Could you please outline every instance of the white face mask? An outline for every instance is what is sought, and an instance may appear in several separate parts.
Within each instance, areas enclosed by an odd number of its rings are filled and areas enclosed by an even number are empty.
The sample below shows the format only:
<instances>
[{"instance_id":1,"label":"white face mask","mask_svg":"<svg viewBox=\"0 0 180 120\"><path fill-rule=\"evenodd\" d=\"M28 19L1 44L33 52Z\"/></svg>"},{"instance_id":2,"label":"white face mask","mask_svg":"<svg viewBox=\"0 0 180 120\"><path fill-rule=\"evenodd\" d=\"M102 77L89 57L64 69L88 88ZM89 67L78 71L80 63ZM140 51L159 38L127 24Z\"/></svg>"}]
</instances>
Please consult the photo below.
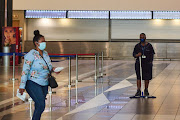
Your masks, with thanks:
<instances>
[{"instance_id":1,"label":"white face mask","mask_svg":"<svg viewBox=\"0 0 180 120\"><path fill-rule=\"evenodd\" d=\"M46 42L42 42L41 44L40 42L38 47L40 50L44 50L46 47Z\"/></svg>"}]
</instances>

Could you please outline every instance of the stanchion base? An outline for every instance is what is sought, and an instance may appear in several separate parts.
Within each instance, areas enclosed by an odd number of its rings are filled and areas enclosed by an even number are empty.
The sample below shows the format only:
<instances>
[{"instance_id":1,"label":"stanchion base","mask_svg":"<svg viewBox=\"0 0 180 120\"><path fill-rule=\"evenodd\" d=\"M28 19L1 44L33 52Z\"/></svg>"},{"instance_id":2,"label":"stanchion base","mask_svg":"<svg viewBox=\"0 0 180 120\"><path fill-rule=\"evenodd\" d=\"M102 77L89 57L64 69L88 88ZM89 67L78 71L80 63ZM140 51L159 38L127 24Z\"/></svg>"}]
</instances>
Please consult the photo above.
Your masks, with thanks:
<instances>
[{"instance_id":1,"label":"stanchion base","mask_svg":"<svg viewBox=\"0 0 180 120\"><path fill-rule=\"evenodd\" d=\"M130 99L137 98L157 98L154 96L133 96L129 97Z\"/></svg>"},{"instance_id":2,"label":"stanchion base","mask_svg":"<svg viewBox=\"0 0 180 120\"><path fill-rule=\"evenodd\" d=\"M28 100L30 102L32 102L32 98L29 97Z\"/></svg>"},{"instance_id":3,"label":"stanchion base","mask_svg":"<svg viewBox=\"0 0 180 120\"><path fill-rule=\"evenodd\" d=\"M72 80L72 83L76 83L76 80ZM82 80L78 80L78 82L82 82Z\"/></svg>"},{"instance_id":4,"label":"stanchion base","mask_svg":"<svg viewBox=\"0 0 180 120\"><path fill-rule=\"evenodd\" d=\"M64 87L69 87L67 88L75 87L75 85L64 85Z\"/></svg>"},{"instance_id":5,"label":"stanchion base","mask_svg":"<svg viewBox=\"0 0 180 120\"><path fill-rule=\"evenodd\" d=\"M98 74L97 78L101 78L100 74L99 76Z\"/></svg>"},{"instance_id":6,"label":"stanchion base","mask_svg":"<svg viewBox=\"0 0 180 120\"><path fill-rule=\"evenodd\" d=\"M105 74L97 76L97 78L101 78L105 75L107 74Z\"/></svg>"},{"instance_id":7,"label":"stanchion base","mask_svg":"<svg viewBox=\"0 0 180 120\"><path fill-rule=\"evenodd\" d=\"M52 106L49 106L49 110L51 113L52 110Z\"/></svg>"},{"instance_id":8,"label":"stanchion base","mask_svg":"<svg viewBox=\"0 0 180 120\"><path fill-rule=\"evenodd\" d=\"M14 80L18 80L18 78L13 78L15 79L11 78L8 80L16 81Z\"/></svg>"},{"instance_id":9,"label":"stanchion base","mask_svg":"<svg viewBox=\"0 0 180 120\"><path fill-rule=\"evenodd\" d=\"M106 76L106 74L101 73L101 77Z\"/></svg>"}]
</instances>

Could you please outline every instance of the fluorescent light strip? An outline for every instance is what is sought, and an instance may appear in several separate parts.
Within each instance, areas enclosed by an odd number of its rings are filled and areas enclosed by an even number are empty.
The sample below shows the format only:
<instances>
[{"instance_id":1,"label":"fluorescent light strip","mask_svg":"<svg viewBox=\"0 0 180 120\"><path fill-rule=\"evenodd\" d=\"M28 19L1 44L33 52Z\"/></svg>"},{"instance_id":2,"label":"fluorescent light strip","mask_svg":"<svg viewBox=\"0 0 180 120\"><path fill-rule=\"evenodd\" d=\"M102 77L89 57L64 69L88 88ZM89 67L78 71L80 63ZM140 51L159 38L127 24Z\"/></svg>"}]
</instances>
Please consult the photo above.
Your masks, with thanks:
<instances>
[{"instance_id":1,"label":"fluorescent light strip","mask_svg":"<svg viewBox=\"0 0 180 120\"><path fill-rule=\"evenodd\" d=\"M25 18L66 18L66 11L51 10L26 10L26 14Z\"/></svg>"},{"instance_id":2,"label":"fluorescent light strip","mask_svg":"<svg viewBox=\"0 0 180 120\"><path fill-rule=\"evenodd\" d=\"M110 11L110 19L152 19L152 12L150 11Z\"/></svg>"},{"instance_id":3,"label":"fluorescent light strip","mask_svg":"<svg viewBox=\"0 0 180 120\"><path fill-rule=\"evenodd\" d=\"M153 19L180 19L180 11L154 11L153 14Z\"/></svg>"},{"instance_id":4,"label":"fluorescent light strip","mask_svg":"<svg viewBox=\"0 0 180 120\"><path fill-rule=\"evenodd\" d=\"M76 18L83 19L109 19L109 11L68 11L68 18L75 18L78 19Z\"/></svg>"}]
</instances>

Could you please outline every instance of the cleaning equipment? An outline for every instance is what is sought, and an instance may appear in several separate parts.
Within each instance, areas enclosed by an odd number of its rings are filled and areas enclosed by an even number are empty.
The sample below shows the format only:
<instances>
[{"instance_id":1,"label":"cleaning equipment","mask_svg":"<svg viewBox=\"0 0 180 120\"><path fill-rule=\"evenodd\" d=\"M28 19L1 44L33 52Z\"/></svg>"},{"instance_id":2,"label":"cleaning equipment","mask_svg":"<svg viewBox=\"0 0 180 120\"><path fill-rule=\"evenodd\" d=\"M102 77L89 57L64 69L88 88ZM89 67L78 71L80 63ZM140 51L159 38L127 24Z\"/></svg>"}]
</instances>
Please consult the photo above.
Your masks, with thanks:
<instances>
[{"instance_id":1,"label":"cleaning equipment","mask_svg":"<svg viewBox=\"0 0 180 120\"><path fill-rule=\"evenodd\" d=\"M143 85L141 85L141 92L141 96L132 96L129 98L157 98L154 96L144 96L143 89ZM142 78L143 80L142 75L142 61L141 63L142 60L141 59L143 58L139 57L140 69L140 74L141 78L140 76L141 80L141 84L142 84L143 82Z\"/></svg>"}]
</instances>

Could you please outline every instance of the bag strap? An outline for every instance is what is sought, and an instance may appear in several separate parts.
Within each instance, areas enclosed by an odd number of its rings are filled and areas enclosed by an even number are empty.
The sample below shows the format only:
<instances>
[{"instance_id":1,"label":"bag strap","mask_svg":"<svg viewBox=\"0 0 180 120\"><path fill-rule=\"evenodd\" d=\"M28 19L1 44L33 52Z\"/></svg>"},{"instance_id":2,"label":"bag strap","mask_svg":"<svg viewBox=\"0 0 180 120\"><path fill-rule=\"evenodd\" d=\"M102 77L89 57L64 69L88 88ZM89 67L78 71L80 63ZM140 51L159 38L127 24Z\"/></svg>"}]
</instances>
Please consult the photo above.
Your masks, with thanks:
<instances>
[{"instance_id":1,"label":"bag strap","mask_svg":"<svg viewBox=\"0 0 180 120\"><path fill-rule=\"evenodd\" d=\"M45 62L47 66L51 76L51 72L48 65L46 61L43 57L44 56L42 56L39 54Z\"/></svg>"}]
</instances>

